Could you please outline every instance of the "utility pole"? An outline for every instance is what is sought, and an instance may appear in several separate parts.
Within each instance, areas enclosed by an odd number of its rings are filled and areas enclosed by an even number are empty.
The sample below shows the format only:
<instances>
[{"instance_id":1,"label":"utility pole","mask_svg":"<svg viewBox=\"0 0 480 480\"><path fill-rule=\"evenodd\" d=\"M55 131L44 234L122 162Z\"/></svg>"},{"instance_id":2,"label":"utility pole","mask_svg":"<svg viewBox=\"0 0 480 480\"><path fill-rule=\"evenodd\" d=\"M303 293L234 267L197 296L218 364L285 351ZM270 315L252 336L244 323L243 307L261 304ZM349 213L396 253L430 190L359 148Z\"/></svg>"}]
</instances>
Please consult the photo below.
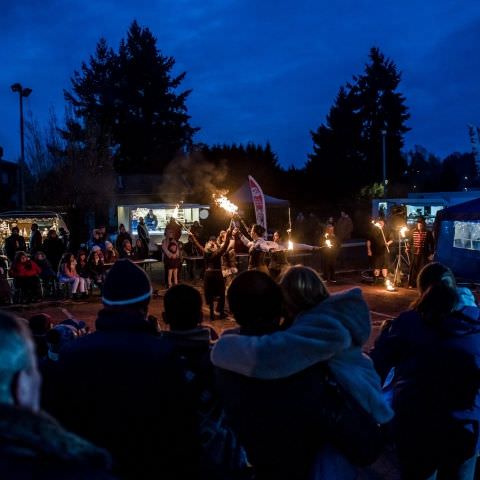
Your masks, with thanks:
<instances>
[{"instance_id":1,"label":"utility pole","mask_svg":"<svg viewBox=\"0 0 480 480\"><path fill-rule=\"evenodd\" d=\"M25 210L25 187L24 183L25 167L25 159L24 136L24 123L23 102L23 98L27 98L32 92L32 89L28 88L24 88L20 83L14 83L11 87L12 92L19 94L20 125L20 140L21 152L19 170L19 193L18 197L20 210Z\"/></svg>"},{"instance_id":2,"label":"utility pole","mask_svg":"<svg viewBox=\"0 0 480 480\"><path fill-rule=\"evenodd\" d=\"M386 137L387 131L385 127L380 131L380 132L382 136L382 155L383 175L383 179L384 195L382 196L386 197L387 191L387 187L388 181L386 175Z\"/></svg>"}]
</instances>

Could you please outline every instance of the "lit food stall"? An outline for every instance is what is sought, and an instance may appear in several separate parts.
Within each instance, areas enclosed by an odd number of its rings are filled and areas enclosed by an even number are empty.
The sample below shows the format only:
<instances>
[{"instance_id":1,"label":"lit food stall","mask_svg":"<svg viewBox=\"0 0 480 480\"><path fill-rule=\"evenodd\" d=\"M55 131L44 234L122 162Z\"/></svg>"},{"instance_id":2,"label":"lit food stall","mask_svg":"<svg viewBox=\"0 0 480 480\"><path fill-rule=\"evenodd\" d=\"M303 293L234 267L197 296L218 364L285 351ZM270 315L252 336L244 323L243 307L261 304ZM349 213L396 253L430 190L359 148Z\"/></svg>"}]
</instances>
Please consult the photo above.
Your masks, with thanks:
<instances>
[{"instance_id":1,"label":"lit food stall","mask_svg":"<svg viewBox=\"0 0 480 480\"><path fill-rule=\"evenodd\" d=\"M4 242L7 237L11 235L11 229L15 226L19 228L20 235L23 236L28 244L31 232L31 225L34 223L38 224L41 233L43 238L46 238L47 234L50 229L54 229L58 232L61 227L68 231L64 220L60 213L49 211L33 211L29 212L23 211L10 211L8 212L0 213L0 245L3 249Z\"/></svg>"},{"instance_id":2,"label":"lit food stall","mask_svg":"<svg viewBox=\"0 0 480 480\"><path fill-rule=\"evenodd\" d=\"M117 206L118 225L123 224L135 239L137 235L137 228L140 217L144 218L151 240L150 245L152 246L159 242L163 239L166 225L172 217L176 218L182 225L188 228L196 221L201 222L208 218L210 206L198 204L183 204L155 204L125 205ZM183 228L180 240L185 243L188 239L188 232Z\"/></svg>"}]
</instances>

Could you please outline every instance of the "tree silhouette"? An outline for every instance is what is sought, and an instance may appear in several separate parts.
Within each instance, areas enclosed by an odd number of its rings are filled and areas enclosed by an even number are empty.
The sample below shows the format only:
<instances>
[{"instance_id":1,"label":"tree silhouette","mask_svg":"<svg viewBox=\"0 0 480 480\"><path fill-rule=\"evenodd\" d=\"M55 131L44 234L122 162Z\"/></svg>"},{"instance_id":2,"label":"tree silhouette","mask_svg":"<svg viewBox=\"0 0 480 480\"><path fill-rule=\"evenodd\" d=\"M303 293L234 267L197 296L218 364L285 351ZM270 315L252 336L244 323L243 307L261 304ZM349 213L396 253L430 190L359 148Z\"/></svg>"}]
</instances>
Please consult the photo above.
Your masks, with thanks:
<instances>
[{"instance_id":1,"label":"tree silhouette","mask_svg":"<svg viewBox=\"0 0 480 480\"><path fill-rule=\"evenodd\" d=\"M382 159L382 131L386 130L387 179L395 182L401 180L407 167L401 151L404 135L409 129L405 124L409 116L403 95L396 91L402 78L392 60L388 59L376 48L372 48L363 74L353 77L353 81L340 89L323 125L311 134L313 142L313 152L309 157L306 168L310 184L310 191L319 198L334 199L354 198L362 187L381 182L383 178Z\"/></svg>"},{"instance_id":2,"label":"tree silhouette","mask_svg":"<svg viewBox=\"0 0 480 480\"><path fill-rule=\"evenodd\" d=\"M72 106L81 125L95 125L98 143L102 145L108 141L114 161L115 170L119 173L161 173L163 169L179 150L191 145L193 135L198 129L191 127L189 123L190 117L187 113L186 100L191 90L176 93L185 76L185 72L173 77L172 70L175 64L175 58L164 56L157 47L157 40L149 29L140 27L135 20L129 28L126 38L121 41L118 52L114 52L103 38L98 42L95 53L90 58L88 63L83 63L80 71L73 74L71 91L65 91L65 98Z\"/></svg>"}]
</instances>

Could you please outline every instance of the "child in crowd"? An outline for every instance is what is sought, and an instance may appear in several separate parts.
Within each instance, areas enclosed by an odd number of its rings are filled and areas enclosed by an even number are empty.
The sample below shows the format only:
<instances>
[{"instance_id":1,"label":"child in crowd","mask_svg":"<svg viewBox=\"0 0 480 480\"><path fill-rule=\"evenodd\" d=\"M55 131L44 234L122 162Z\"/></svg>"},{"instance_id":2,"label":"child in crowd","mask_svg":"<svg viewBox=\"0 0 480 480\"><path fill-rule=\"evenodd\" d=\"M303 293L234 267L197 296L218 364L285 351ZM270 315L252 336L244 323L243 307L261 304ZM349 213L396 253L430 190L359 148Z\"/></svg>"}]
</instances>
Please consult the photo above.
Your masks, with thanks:
<instances>
[{"instance_id":1,"label":"child in crowd","mask_svg":"<svg viewBox=\"0 0 480 480\"><path fill-rule=\"evenodd\" d=\"M126 239L122 242L122 247L119 253L119 257L122 258L128 258L132 260L134 255L133 249L130 240Z\"/></svg>"},{"instance_id":2,"label":"child in crowd","mask_svg":"<svg viewBox=\"0 0 480 480\"><path fill-rule=\"evenodd\" d=\"M16 253L14 261L11 268L11 274L14 279L14 283L16 288L20 289L23 294L25 302L34 301L40 296L40 278L41 268L22 251Z\"/></svg>"},{"instance_id":3,"label":"child in crowd","mask_svg":"<svg viewBox=\"0 0 480 480\"><path fill-rule=\"evenodd\" d=\"M43 251L36 251L34 259L41 270L40 277L44 285L44 290L50 293L48 294L53 294L55 290L55 283L56 275L48 259Z\"/></svg>"},{"instance_id":4,"label":"child in crowd","mask_svg":"<svg viewBox=\"0 0 480 480\"><path fill-rule=\"evenodd\" d=\"M91 279L90 279L88 262L87 261L87 250L82 248L78 251L77 258L77 262L76 269L79 276L84 279L86 292L90 290Z\"/></svg>"},{"instance_id":5,"label":"child in crowd","mask_svg":"<svg viewBox=\"0 0 480 480\"><path fill-rule=\"evenodd\" d=\"M118 259L119 255L117 251L113 245L110 241L106 241L105 244L104 262L108 264L112 264Z\"/></svg>"},{"instance_id":6,"label":"child in crowd","mask_svg":"<svg viewBox=\"0 0 480 480\"><path fill-rule=\"evenodd\" d=\"M168 288L174 285L178 285L178 271L181 266L181 262L179 244L172 236L162 242L162 248L164 255L164 262L165 268L167 272L167 282Z\"/></svg>"},{"instance_id":7,"label":"child in crowd","mask_svg":"<svg viewBox=\"0 0 480 480\"><path fill-rule=\"evenodd\" d=\"M144 242L139 238L137 238L135 243L134 254L134 259L137 260L142 260L148 258L148 248Z\"/></svg>"},{"instance_id":8,"label":"child in crowd","mask_svg":"<svg viewBox=\"0 0 480 480\"><path fill-rule=\"evenodd\" d=\"M72 293L75 298L79 298L80 295L85 298L87 296L86 287L86 283L84 278L80 277L76 269L77 263L73 254L69 253L64 254L60 263L58 275L59 281L63 283L71 284L72 288Z\"/></svg>"},{"instance_id":9,"label":"child in crowd","mask_svg":"<svg viewBox=\"0 0 480 480\"><path fill-rule=\"evenodd\" d=\"M91 252L88 258L88 265L89 277L93 283L101 289L105 278L105 269L103 260L100 249L94 247Z\"/></svg>"}]
</instances>

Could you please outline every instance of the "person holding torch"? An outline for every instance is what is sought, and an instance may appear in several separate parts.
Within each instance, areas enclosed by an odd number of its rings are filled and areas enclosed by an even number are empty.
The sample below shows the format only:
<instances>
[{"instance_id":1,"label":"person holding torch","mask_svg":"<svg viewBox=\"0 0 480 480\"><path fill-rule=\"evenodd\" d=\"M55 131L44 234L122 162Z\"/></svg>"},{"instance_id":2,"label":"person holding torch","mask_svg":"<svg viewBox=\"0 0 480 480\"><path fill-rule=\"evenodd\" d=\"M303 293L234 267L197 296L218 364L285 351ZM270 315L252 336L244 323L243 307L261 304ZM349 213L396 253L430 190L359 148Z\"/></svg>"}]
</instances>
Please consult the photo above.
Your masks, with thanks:
<instances>
[{"instance_id":1,"label":"person holding torch","mask_svg":"<svg viewBox=\"0 0 480 480\"><path fill-rule=\"evenodd\" d=\"M338 239L335 234L333 224L327 224L325 231L321 239L321 244L323 256L323 276L324 280L332 283L336 283L335 275L335 271L336 261L338 256L339 250L339 243Z\"/></svg>"},{"instance_id":2,"label":"person holding torch","mask_svg":"<svg viewBox=\"0 0 480 480\"><path fill-rule=\"evenodd\" d=\"M380 273L381 271L383 281L386 281L388 273L388 268L390 257L390 246L393 242L390 232L386 231L385 220L381 217L375 222L371 222L373 223L370 236L367 240L367 253L371 260L374 277L374 285L380 281Z\"/></svg>"}]
</instances>

